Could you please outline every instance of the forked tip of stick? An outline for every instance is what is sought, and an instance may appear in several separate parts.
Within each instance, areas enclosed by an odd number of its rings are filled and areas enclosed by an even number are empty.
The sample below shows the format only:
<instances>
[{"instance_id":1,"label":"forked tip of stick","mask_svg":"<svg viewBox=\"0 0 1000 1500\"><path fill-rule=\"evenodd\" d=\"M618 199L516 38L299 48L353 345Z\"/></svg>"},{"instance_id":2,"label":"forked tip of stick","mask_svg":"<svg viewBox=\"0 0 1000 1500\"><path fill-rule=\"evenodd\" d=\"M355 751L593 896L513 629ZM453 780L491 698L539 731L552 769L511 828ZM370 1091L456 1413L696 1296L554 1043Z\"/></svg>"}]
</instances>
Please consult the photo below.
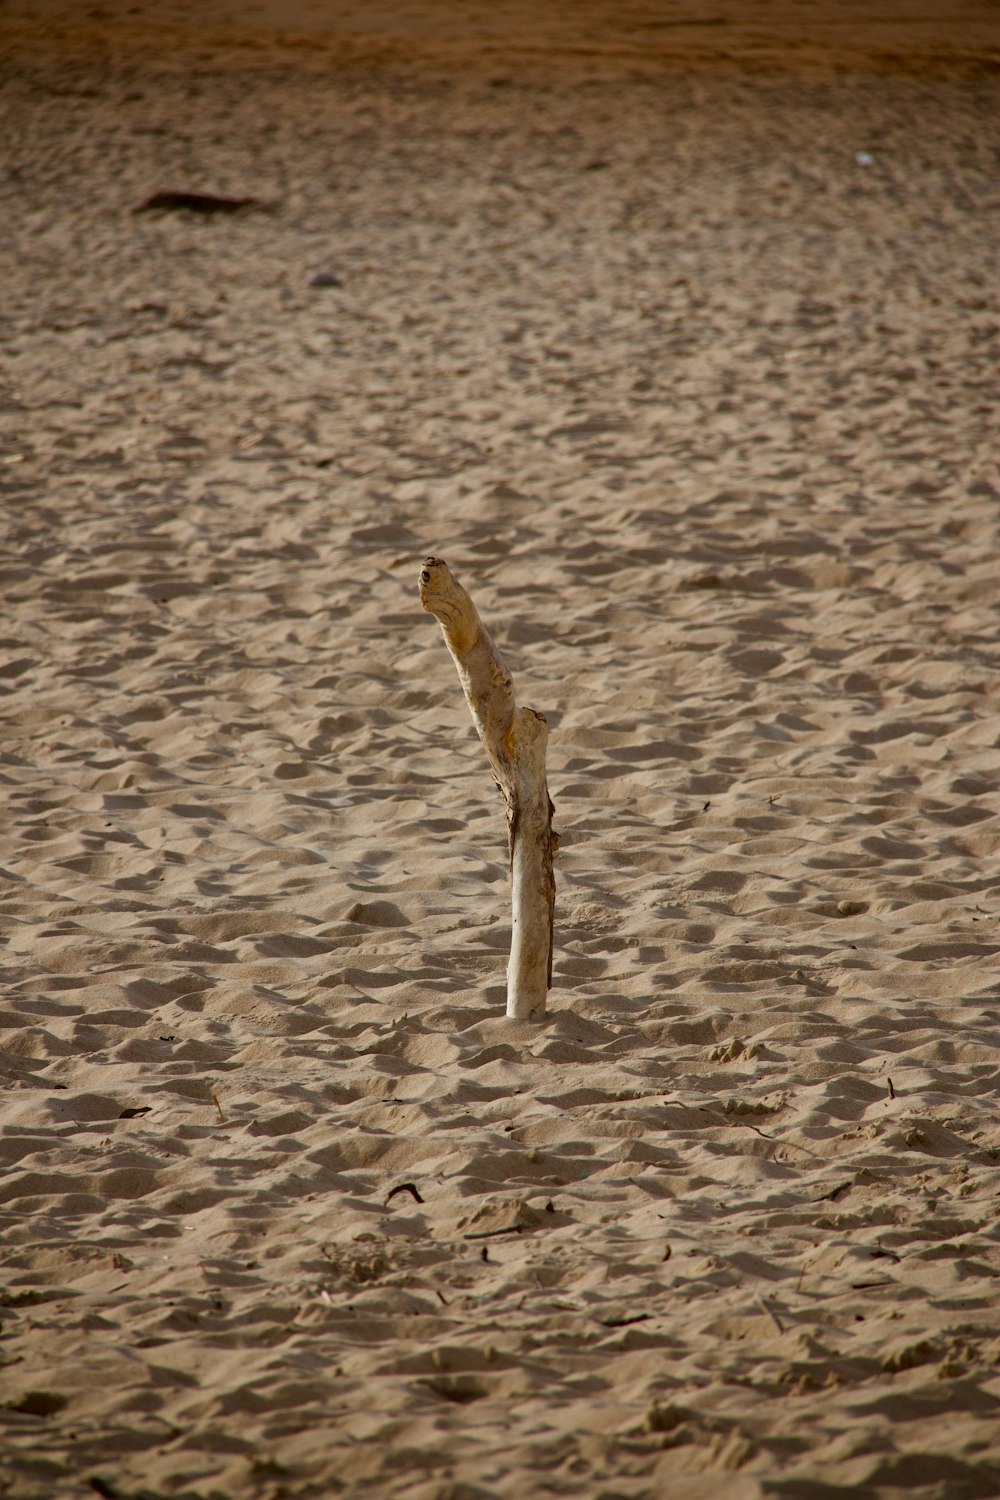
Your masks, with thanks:
<instances>
[{"instance_id":1,"label":"forked tip of stick","mask_svg":"<svg viewBox=\"0 0 1000 1500\"><path fill-rule=\"evenodd\" d=\"M432 610L432 601L452 580L446 561L433 556L426 556L421 563L418 583L420 600L425 609Z\"/></svg>"}]
</instances>

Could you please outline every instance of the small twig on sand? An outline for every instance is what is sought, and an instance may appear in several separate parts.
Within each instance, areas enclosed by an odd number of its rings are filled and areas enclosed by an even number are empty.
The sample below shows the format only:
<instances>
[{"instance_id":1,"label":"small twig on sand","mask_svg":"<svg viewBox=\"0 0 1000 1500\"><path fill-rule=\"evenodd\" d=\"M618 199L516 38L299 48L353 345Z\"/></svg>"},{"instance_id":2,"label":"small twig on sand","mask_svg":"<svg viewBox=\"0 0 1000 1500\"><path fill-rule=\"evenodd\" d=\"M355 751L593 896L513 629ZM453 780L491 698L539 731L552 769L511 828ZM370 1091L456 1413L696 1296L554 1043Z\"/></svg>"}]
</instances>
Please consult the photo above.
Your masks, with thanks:
<instances>
[{"instance_id":1,"label":"small twig on sand","mask_svg":"<svg viewBox=\"0 0 1000 1500\"><path fill-rule=\"evenodd\" d=\"M387 1205L396 1196L402 1193L409 1193L417 1204L422 1204L424 1200L421 1195L415 1184L410 1182L406 1182L398 1185L391 1189L388 1194L385 1201Z\"/></svg>"}]
</instances>

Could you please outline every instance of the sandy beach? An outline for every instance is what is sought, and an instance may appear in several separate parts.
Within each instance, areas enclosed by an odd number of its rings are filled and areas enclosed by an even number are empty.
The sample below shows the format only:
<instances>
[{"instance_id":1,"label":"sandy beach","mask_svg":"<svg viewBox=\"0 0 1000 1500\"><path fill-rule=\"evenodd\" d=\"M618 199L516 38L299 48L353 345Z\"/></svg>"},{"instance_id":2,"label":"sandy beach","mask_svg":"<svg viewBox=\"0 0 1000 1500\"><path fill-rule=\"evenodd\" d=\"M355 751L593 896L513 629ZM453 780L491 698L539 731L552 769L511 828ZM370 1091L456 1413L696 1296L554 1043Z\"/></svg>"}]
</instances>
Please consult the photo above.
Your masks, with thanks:
<instances>
[{"instance_id":1,"label":"sandy beach","mask_svg":"<svg viewBox=\"0 0 1000 1500\"><path fill-rule=\"evenodd\" d=\"M9 1500L535 1500L987 1500L1000 1494L1000 488L997 351L1000 24L990 4L719 4L370 3L12 3L0 13L0 727L0 1492ZM443 556L472 595L512 670L519 701L545 712L559 848L551 1014L538 1026L504 1017L510 902L503 813L439 629L416 597L420 559Z\"/></svg>"}]
</instances>

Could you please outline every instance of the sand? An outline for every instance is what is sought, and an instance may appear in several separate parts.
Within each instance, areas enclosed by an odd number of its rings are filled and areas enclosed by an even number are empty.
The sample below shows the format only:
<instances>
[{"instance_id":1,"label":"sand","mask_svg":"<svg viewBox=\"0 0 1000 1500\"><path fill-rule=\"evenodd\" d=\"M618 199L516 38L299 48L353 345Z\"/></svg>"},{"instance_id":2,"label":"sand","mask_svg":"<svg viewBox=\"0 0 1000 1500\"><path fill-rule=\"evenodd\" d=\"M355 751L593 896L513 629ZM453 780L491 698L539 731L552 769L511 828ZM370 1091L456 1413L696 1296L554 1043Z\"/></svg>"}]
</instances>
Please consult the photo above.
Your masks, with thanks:
<instances>
[{"instance_id":1,"label":"sand","mask_svg":"<svg viewBox=\"0 0 1000 1500\"><path fill-rule=\"evenodd\" d=\"M997 33L987 5L821 6L681 6L389 5L63 5L14 0L0 16L3 372L0 909L3 930L1 1492L12 1499L237 1500L370 1495L412 1500L986 1497L1000 1494L998 570L996 259ZM510 913L502 812L437 627L416 599L424 553L443 555L471 593L511 665L520 701L547 712L559 855L552 1015L538 1027L503 1018ZM165 190L254 198L236 214L135 209Z\"/></svg>"}]
</instances>

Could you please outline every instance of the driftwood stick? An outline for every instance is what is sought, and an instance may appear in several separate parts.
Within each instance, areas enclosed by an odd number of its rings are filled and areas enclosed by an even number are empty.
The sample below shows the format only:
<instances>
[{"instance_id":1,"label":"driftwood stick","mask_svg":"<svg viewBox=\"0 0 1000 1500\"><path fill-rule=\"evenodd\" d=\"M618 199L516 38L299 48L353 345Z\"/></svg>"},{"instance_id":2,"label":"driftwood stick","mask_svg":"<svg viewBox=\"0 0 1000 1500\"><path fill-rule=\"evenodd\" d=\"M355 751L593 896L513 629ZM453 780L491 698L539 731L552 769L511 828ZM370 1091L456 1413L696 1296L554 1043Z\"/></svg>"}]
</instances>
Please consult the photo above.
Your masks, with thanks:
<instances>
[{"instance_id":1,"label":"driftwood stick","mask_svg":"<svg viewBox=\"0 0 1000 1500\"><path fill-rule=\"evenodd\" d=\"M554 898L552 807L547 788L545 761L548 732L545 717L531 708L517 708L510 673L480 618L468 593L453 577L444 561L430 556L422 564L419 587L421 603L438 620L457 669L470 711L507 809L512 894L512 937L508 971L507 1015L514 1019L539 1020L544 1017L547 991L551 982Z\"/></svg>"}]
</instances>

